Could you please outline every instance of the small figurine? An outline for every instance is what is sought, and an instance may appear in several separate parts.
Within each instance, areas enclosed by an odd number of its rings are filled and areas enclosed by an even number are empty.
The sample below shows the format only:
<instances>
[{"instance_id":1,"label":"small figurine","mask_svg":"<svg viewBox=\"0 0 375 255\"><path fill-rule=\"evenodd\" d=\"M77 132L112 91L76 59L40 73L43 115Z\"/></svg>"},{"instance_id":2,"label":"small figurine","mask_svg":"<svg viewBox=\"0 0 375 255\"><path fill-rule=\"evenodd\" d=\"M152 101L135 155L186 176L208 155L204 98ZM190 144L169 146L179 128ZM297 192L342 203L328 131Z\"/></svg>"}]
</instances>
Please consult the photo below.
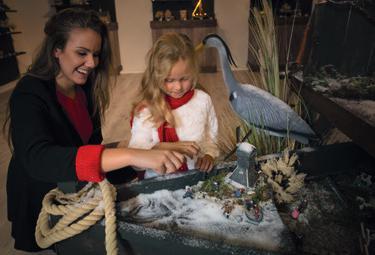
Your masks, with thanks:
<instances>
[{"instance_id":1,"label":"small figurine","mask_svg":"<svg viewBox=\"0 0 375 255\"><path fill-rule=\"evenodd\" d=\"M242 194L240 189L236 189L234 192L234 196L237 198L241 197Z\"/></svg>"},{"instance_id":2,"label":"small figurine","mask_svg":"<svg viewBox=\"0 0 375 255\"><path fill-rule=\"evenodd\" d=\"M305 198L304 198L298 208L301 213L303 213L303 211L307 208L308 202L309 201Z\"/></svg>"},{"instance_id":3,"label":"small figurine","mask_svg":"<svg viewBox=\"0 0 375 255\"><path fill-rule=\"evenodd\" d=\"M254 201L251 199L246 199L245 202L245 206L246 210L249 210L253 208L254 206Z\"/></svg>"},{"instance_id":4,"label":"small figurine","mask_svg":"<svg viewBox=\"0 0 375 255\"><path fill-rule=\"evenodd\" d=\"M163 11L159 11L161 10L157 11L156 11L155 15L155 19L161 22L162 20L163 22L164 15Z\"/></svg>"},{"instance_id":5,"label":"small figurine","mask_svg":"<svg viewBox=\"0 0 375 255\"><path fill-rule=\"evenodd\" d=\"M174 16L173 16L171 11L168 9L166 10L165 11L164 16L166 21L170 21L174 19Z\"/></svg>"},{"instance_id":6,"label":"small figurine","mask_svg":"<svg viewBox=\"0 0 375 255\"><path fill-rule=\"evenodd\" d=\"M184 199L189 197L189 198L193 199L194 197L193 191L192 190L190 186L186 186L185 189L185 194L183 196Z\"/></svg>"},{"instance_id":7,"label":"small figurine","mask_svg":"<svg viewBox=\"0 0 375 255\"><path fill-rule=\"evenodd\" d=\"M263 217L263 212L260 206L252 200L251 199L247 199L246 201L245 199L245 214L250 222L255 224L259 224L262 221Z\"/></svg>"},{"instance_id":8,"label":"small figurine","mask_svg":"<svg viewBox=\"0 0 375 255\"><path fill-rule=\"evenodd\" d=\"M284 3L281 7L279 11L281 15L287 15L291 13L292 13L292 11L291 7L288 3Z\"/></svg>"},{"instance_id":9,"label":"small figurine","mask_svg":"<svg viewBox=\"0 0 375 255\"><path fill-rule=\"evenodd\" d=\"M297 220L299 216L300 212L299 213L298 208L294 208L291 215L293 219Z\"/></svg>"},{"instance_id":10,"label":"small figurine","mask_svg":"<svg viewBox=\"0 0 375 255\"><path fill-rule=\"evenodd\" d=\"M263 216L261 214L261 210L258 204L255 204L254 207L254 215L257 221L258 219L260 222L261 218L259 217Z\"/></svg>"},{"instance_id":11,"label":"small figurine","mask_svg":"<svg viewBox=\"0 0 375 255\"><path fill-rule=\"evenodd\" d=\"M234 206L231 202L227 201L226 201L223 206L222 209L224 209L223 213L227 219L228 217L229 219L230 214L234 208Z\"/></svg>"},{"instance_id":12,"label":"small figurine","mask_svg":"<svg viewBox=\"0 0 375 255\"><path fill-rule=\"evenodd\" d=\"M294 208L291 214L292 218L296 220L298 219L301 213L303 213L303 212L306 208L308 203L307 199L303 199L299 205L298 207Z\"/></svg>"},{"instance_id":13,"label":"small figurine","mask_svg":"<svg viewBox=\"0 0 375 255\"><path fill-rule=\"evenodd\" d=\"M219 191L220 187L220 183L216 181L215 181L211 184L213 184L213 189L214 187L215 192Z\"/></svg>"},{"instance_id":14,"label":"small figurine","mask_svg":"<svg viewBox=\"0 0 375 255\"><path fill-rule=\"evenodd\" d=\"M185 9L183 9L179 11L180 16L180 20L186 21L187 19L187 10Z\"/></svg>"}]
</instances>

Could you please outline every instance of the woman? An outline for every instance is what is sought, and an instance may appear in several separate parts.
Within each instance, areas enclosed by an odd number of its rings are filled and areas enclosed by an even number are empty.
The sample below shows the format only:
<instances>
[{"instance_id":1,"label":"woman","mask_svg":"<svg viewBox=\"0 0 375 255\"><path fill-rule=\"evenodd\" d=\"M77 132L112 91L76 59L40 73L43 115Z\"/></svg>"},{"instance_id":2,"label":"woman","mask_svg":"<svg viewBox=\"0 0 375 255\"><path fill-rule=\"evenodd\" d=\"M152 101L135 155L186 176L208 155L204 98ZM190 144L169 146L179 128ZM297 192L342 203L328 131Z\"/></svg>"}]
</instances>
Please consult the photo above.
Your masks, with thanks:
<instances>
[{"instance_id":1,"label":"woman","mask_svg":"<svg viewBox=\"0 0 375 255\"><path fill-rule=\"evenodd\" d=\"M10 98L8 123L11 142L13 146L13 154L9 165L7 181L8 217L12 224L12 235L15 240L15 248L27 251L36 251L40 249L35 242L34 234L36 222L44 195L56 186L56 182L77 181L87 181L98 182L102 180L107 172L130 165L142 168L153 168L161 174L177 171L183 161L183 155L177 152L166 150L145 150L122 148L106 149L101 143L102 139L100 125L100 121L109 103L109 85L110 49L107 30L105 25L94 11L75 9L65 9L49 19L44 28L45 38L35 60L24 77L19 81Z\"/></svg>"}]
</instances>

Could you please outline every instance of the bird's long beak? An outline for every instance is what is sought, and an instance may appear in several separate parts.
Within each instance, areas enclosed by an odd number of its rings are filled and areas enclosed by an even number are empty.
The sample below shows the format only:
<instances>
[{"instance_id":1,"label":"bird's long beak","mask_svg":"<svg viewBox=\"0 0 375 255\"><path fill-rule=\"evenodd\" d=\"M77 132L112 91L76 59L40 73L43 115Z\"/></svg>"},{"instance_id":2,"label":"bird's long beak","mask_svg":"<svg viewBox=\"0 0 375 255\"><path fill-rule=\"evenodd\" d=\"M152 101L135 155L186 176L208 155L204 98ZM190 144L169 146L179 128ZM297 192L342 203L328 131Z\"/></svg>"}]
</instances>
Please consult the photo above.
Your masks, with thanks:
<instances>
[{"instance_id":1,"label":"bird's long beak","mask_svg":"<svg viewBox=\"0 0 375 255\"><path fill-rule=\"evenodd\" d=\"M204 45L205 44L201 43L199 44L195 47L195 51L198 53L199 53L204 49Z\"/></svg>"}]
</instances>

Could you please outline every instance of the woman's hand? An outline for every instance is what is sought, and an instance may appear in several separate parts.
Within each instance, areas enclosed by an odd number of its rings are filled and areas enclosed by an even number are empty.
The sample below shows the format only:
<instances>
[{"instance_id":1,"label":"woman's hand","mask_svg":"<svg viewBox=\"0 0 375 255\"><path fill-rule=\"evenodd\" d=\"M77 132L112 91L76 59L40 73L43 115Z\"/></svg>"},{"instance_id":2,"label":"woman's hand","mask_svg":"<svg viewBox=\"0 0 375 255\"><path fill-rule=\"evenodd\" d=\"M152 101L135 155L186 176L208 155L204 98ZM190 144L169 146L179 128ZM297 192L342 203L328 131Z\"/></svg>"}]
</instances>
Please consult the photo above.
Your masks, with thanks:
<instances>
[{"instance_id":1,"label":"woman's hand","mask_svg":"<svg viewBox=\"0 0 375 255\"><path fill-rule=\"evenodd\" d=\"M176 142L161 142L155 145L153 148L154 149L170 150L175 151L188 156L192 158L199 153L200 149L200 148L196 142L188 141L180 141Z\"/></svg>"},{"instance_id":2,"label":"woman's hand","mask_svg":"<svg viewBox=\"0 0 375 255\"><path fill-rule=\"evenodd\" d=\"M131 164L137 167L153 169L156 172L161 175L174 172L178 170L181 166L185 159L183 155L175 151L165 150L151 150L143 152L148 155L137 157L136 164Z\"/></svg>"},{"instance_id":3,"label":"woman's hand","mask_svg":"<svg viewBox=\"0 0 375 255\"><path fill-rule=\"evenodd\" d=\"M145 169L149 168L155 170L158 174L162 174L171 173L176 171L180 168L183 163L185 159L184 155L178 152L169 150L159 150L155 149L151 150L136 149L124 148L116 148L112 149L105 149L102 154L102 158L101 165L103 172L106 172L121 168L130 165L139 168Z\"/></svg>"},{"instance_id":4,"label":"woman's hand","mask_svg":"<svg viewBox=\"0 0 375 255\"><path fill-rule=\"evenodd\" d=\"M197 161L195 165L196 168L204 172L210 172L213 168L214 164L214 160L210 155L206 154L202 157L197 159Z\"/></svg>"}]
</instances>

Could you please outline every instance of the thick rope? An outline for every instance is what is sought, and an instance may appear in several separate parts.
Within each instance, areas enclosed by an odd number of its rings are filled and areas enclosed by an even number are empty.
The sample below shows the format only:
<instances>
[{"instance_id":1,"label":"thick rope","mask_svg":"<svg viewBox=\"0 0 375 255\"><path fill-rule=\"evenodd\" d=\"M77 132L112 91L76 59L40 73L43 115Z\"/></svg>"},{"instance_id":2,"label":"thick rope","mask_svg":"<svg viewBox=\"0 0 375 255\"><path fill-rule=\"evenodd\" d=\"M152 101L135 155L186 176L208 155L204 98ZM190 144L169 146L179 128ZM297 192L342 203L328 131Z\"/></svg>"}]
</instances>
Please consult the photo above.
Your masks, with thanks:
<instances>
[{"instance_id":1,"label":"thick rope","mask_svg":"<svg viewBox=\"0 0 375 255\"><path fill-rule=\"evenodd\" d=\"M42 204L42 209L38 218L35 234L37 244L42 248L46 248L57 242L76 235L87 229L105 216L105 243L107 254L112 255L118 254L117 240L116 235L116 224L115 207L116 189L106 179L99 183L89 183L77 193L65 194L57 188L50 191L44 198ZM51 229L49 225L49 215L58 215L62 216L56 225Z\"/></svg>"}]
</instances>

